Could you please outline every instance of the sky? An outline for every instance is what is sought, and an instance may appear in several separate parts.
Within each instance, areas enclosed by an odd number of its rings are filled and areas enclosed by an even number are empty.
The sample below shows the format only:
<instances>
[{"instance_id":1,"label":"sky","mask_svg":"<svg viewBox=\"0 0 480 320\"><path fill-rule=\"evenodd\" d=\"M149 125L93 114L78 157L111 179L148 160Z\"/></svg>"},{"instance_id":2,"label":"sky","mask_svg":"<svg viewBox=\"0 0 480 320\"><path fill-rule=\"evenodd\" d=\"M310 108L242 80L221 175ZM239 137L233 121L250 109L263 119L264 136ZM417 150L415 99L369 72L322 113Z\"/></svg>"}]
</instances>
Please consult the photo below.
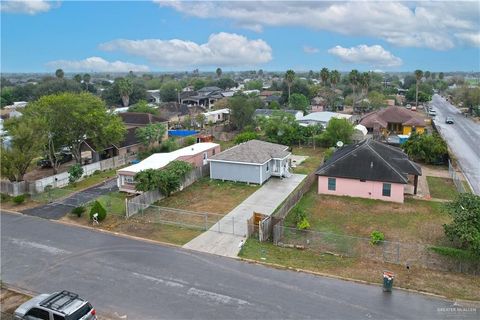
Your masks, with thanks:
<instances>
[{"instance_id":1,"label":"sky","mask_svg":"<svg viewBox=\"0 0 480 320\"><path fill-rule=\"evenodd\" d=\"M417 69L436 71L480 71L480 1L421 1L417 2L317 1L302 2L274 1L45 1L7 1L1 0L1 72L51 72L58 68L68 72L153 72L190 71L197 68L202 71L210 71L220 67L225 71L260 69L274 71L293 69L297 71L319 70L324 67L345 71L352 70L411 71Z\"/></svg>"}]
</instances>

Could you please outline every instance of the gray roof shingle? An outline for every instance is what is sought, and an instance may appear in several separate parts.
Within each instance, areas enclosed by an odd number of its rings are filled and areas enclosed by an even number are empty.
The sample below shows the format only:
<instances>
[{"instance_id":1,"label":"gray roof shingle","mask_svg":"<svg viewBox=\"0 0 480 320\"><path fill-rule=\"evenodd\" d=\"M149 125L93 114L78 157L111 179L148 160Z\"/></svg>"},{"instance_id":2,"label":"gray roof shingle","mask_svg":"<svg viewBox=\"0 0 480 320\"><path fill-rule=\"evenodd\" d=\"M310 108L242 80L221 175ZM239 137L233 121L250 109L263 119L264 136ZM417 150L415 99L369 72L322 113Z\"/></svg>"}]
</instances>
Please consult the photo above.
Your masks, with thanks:
<instances>
[{"instance_id":1,"label":"gray roof shingle","mask_svg":"<svg viewBox=\"0 0 480 320\"><path fill-rule=\"evenodd\" d=\"M319 168L316 173L317 175L333 177L346 178L399 183L405 184L408 183L408 174L417 175L422 175L421 167L409 159L407 155L400 149L371 139L367 139L359 143L346 146L337 150L328 161Z\"/></svg>"},{"instance_id":2,"label":"gray roof shingle","mask_svg":"<svg viewBox=\"0 0 480 320\"><path fill-rule=\"evenodd\" d=\"M257 140L251 140L235 146L211 157L210 160L214 161L237 162L262 164L273 158L283 158L289 155L288 146Z\"/></svg>"}]
</instances>

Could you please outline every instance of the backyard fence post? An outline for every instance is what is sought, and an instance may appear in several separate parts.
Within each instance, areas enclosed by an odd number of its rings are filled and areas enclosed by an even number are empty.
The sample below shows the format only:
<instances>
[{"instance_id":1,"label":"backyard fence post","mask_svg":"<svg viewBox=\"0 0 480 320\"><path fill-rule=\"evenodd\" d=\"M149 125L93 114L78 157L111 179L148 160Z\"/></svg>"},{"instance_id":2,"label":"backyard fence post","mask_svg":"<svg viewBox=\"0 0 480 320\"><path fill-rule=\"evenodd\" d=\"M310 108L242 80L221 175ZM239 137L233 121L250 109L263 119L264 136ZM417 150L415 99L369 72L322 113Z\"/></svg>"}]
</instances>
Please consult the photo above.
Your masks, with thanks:
<instances>
[{"instance_id":1,"label":"backyard fence post","mask_svg":"<svg viewBox=\"0 0 480 320\"><path fill-rule=\"evenodd\" d=\"M204 218L205 222L205 232L207 230L208 220L208 214L207 212L204 216L205 220Z\"/></svg>"},{"instance_id":2,"label":"backyard fence post","mask_svg":"<svg viewBox=\"0 0 480 320\"><path fill-rule=\"evenodd\" d=\"M232 230L234 236L235 234L234 222L234 218L232 215Z\"/></svg>"}]
</instances>

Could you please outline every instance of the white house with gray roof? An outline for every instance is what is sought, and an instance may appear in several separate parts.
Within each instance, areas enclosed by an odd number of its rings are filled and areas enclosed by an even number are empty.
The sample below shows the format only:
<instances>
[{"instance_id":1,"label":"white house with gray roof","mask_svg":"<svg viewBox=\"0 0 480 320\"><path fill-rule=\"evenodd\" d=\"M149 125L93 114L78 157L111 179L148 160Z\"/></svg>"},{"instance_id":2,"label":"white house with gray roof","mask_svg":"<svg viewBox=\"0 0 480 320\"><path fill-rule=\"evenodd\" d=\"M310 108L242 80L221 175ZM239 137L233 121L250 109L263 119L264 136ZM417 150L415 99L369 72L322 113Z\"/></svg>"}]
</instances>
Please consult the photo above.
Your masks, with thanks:
<instances>
[{"instance_id":1,"label":"white house with gray roof","mask_svg":"<svg viewBox=\"0 0 480 320\"><path fill-rule=\"evenodd\" d=\"M209 159L210 169L210 178L213 179L252 183L261 185L272 176L283 177L287 177L290 175L289 170L289 158L291 154L288 150L288 146L271 143L258 140L251 140L235 146L214 156Z\"/></svg>"}]
</instances>

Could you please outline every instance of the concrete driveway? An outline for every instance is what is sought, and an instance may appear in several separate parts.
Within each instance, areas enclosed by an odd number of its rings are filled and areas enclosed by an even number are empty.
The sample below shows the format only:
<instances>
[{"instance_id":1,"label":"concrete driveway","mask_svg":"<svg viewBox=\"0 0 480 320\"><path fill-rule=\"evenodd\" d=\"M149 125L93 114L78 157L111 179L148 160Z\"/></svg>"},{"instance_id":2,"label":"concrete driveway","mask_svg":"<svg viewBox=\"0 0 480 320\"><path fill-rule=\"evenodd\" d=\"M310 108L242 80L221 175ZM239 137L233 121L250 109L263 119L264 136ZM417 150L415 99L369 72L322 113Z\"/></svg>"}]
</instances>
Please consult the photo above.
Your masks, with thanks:
<instances>
[{"instance_id":1,"label":"concrete driveway","mask_svg":"<svg viewBox=\"0 0 480 320\"><path fill-rule=\"evenodd\" d=\"M237 256L241 248L241 241L246 241L247 231L247 220L252 217L253 212L257 212L266 215L271 215L275 210L301 182L305 179L306 175L294 174L291 177L282 179L272 178L259 189L214 225L210 229L191 241L184 245L184 248L226 256L233 257Z\"/></svg>"}]
</instances>

